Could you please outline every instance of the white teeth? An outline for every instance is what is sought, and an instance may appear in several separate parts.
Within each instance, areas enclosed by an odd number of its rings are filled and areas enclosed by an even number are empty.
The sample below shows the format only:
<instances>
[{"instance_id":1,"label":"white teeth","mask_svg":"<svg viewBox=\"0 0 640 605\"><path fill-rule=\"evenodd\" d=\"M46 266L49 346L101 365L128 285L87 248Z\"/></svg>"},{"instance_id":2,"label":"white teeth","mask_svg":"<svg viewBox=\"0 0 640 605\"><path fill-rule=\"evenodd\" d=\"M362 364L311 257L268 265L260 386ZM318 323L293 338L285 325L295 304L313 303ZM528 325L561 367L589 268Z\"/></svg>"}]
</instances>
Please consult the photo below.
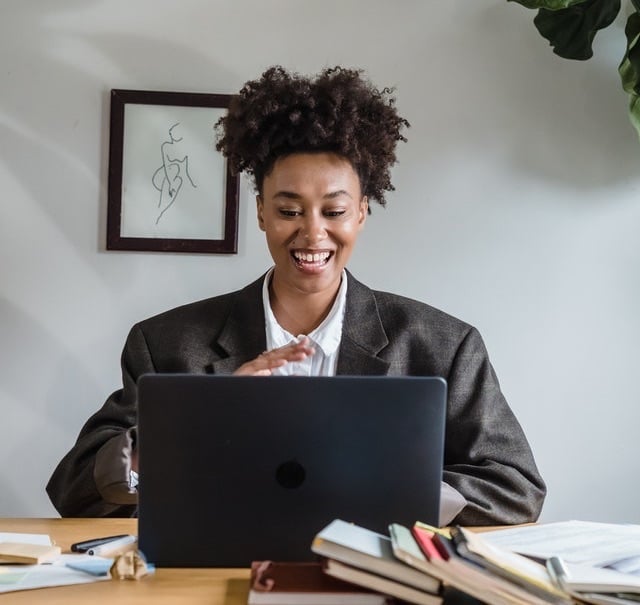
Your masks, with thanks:
<instances>
[{"instance_id":1,"label":"white teeth","mask_svg":"<svg viewBox=\"0 0 640 605\"><path fill-rule=\"evenodd\" d=\"M307 253L295 251L294 256L297 260L305 262L312 262L317 263L322 262L326 262L330 256L330 252L312 253Z\"/></svg>"}]
</instances>

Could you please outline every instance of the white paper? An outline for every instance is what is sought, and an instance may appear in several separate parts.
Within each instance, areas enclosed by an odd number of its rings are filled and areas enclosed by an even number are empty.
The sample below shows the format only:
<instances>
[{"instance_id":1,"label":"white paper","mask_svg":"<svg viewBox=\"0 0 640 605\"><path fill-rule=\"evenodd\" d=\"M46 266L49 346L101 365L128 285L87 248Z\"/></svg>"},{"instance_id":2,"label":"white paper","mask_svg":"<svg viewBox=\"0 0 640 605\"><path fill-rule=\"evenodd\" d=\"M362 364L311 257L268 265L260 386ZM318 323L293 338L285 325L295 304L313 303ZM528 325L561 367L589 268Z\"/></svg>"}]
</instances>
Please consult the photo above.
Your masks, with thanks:
<instances>
[{"instance_id":1,"label":"white paper","mask_svg":"<svg viewBox=\"0 0 640 605\"><path fill-rule=\"evenodd\" d=\"M90 556L86 555L62 555L54 564L28 565L5 565L0 568L0 593L50 587L97 582L111 579L110 575L96 576L85 572L72 569L66 566L66 562L73 560L79 560Z\"/></svg>"},{"instance_id":2,"label":"white paper","mask_svg":"<svg viewBox=\"0 0 640 605\"><path fill-rule=\"evenodd\" d=\"M9 542L29 544L40 545L52 545L51 539L48 535L44 534L20 533L4 532L0 532L0 543L5 542Z\"/></svg>"},{"instance_id":3,"label":"white paper","mask_svg":"<svg viewBox=\"0 0 640 605\"><path fill-rule=\"evenodd\" d=\"M640 557L640 525L611 524L580 521L567 521L483 532L482 537L492 544L529 556L542 559L557 556L567 562L603 567L631 557Z\"/></svg>"},{"instance_id":4,"label":"white paper","mask_svg":"<svg viewBox=\"0 0 640 605\"><path fill-rule=\"evenodd\" d=\"M608 566L620 572L638 576L640 577L640 557L631 557L620 560Z\"/></svg>"}]
</instances>

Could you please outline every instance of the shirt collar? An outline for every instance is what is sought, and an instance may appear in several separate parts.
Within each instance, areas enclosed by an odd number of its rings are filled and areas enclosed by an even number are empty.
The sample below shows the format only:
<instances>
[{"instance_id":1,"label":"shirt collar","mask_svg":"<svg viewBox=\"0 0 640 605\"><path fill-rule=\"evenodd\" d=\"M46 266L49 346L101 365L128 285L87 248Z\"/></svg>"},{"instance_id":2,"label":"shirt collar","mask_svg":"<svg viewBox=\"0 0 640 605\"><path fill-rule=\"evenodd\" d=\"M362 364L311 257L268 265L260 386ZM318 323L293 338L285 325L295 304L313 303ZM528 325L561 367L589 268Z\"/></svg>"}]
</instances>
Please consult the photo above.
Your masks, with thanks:
<instances>
[{"instance_id":1,"label":"shirt collar","mask_svg":"<svg viewBox=\"0 0 640 605\"><path fill-rule=\"evenodd\" d=\"M320 347L325 355L333 355L337 350L341 340L344 315L346 305L347 281L346 272L343 268L340 286L334 303L326 318L322 321L320 325L307 335L312 341L315 346ZM277 321L270 305L269 286L274 269L273 266L265 276L262 292L265 320L267 349L277 348L299 339L302 335L295 336L283 329Z\"/></svg>"}]
</instances>

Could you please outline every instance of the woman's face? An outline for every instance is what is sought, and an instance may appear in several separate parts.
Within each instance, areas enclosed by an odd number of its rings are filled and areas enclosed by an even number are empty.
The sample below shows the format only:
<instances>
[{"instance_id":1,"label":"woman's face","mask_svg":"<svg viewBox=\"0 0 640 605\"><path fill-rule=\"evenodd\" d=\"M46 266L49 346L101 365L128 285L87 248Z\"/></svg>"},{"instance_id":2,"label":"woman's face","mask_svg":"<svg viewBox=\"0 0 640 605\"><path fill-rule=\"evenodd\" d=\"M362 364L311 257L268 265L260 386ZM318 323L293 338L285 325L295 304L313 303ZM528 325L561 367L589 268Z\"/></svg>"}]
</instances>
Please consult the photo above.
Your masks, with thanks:
<instances>
[{"instance_id":1,"label":"woman's face","mask_svg":"<svg viewBox=\"0 0 640 605\"><path fill-rule=\"evenodd\" d=\"M365 222L367 211L367 199L362 196L359 178L349 161L334 153L297 153L276 160L271 172L264 178L261 196L257 198L258 225L265 232L268 246L275 265L272 284L274 288L284 287L308 294L323 292L333 296L338 289L342 272L353 250L357 237Z\"/></svg>"}]
</instances>

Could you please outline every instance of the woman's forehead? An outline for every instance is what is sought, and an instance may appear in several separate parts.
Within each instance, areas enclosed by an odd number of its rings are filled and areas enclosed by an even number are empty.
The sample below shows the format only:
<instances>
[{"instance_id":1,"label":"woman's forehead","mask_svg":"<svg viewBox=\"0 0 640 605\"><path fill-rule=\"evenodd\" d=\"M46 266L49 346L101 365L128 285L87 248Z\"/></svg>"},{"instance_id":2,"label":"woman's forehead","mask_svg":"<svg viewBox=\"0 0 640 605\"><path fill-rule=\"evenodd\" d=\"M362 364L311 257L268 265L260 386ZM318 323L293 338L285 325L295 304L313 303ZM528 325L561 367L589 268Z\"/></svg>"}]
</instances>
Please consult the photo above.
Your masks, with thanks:
<instances>
[{"instance_id":1,"label":"woman's forehead","mask_svg":"<svg viewBox=\"0 0 640 605\"><path fill-rule=\"evenodd\" d=\"M334 190L359 191L360 187L359 177L350 162L345 158L334 153L320 152L316 153L296 153L281 157L274 164L272 169L265 177L264 186L272 193L276 190L323 190L323 194Z\"/></svg>"}]
</instances>

